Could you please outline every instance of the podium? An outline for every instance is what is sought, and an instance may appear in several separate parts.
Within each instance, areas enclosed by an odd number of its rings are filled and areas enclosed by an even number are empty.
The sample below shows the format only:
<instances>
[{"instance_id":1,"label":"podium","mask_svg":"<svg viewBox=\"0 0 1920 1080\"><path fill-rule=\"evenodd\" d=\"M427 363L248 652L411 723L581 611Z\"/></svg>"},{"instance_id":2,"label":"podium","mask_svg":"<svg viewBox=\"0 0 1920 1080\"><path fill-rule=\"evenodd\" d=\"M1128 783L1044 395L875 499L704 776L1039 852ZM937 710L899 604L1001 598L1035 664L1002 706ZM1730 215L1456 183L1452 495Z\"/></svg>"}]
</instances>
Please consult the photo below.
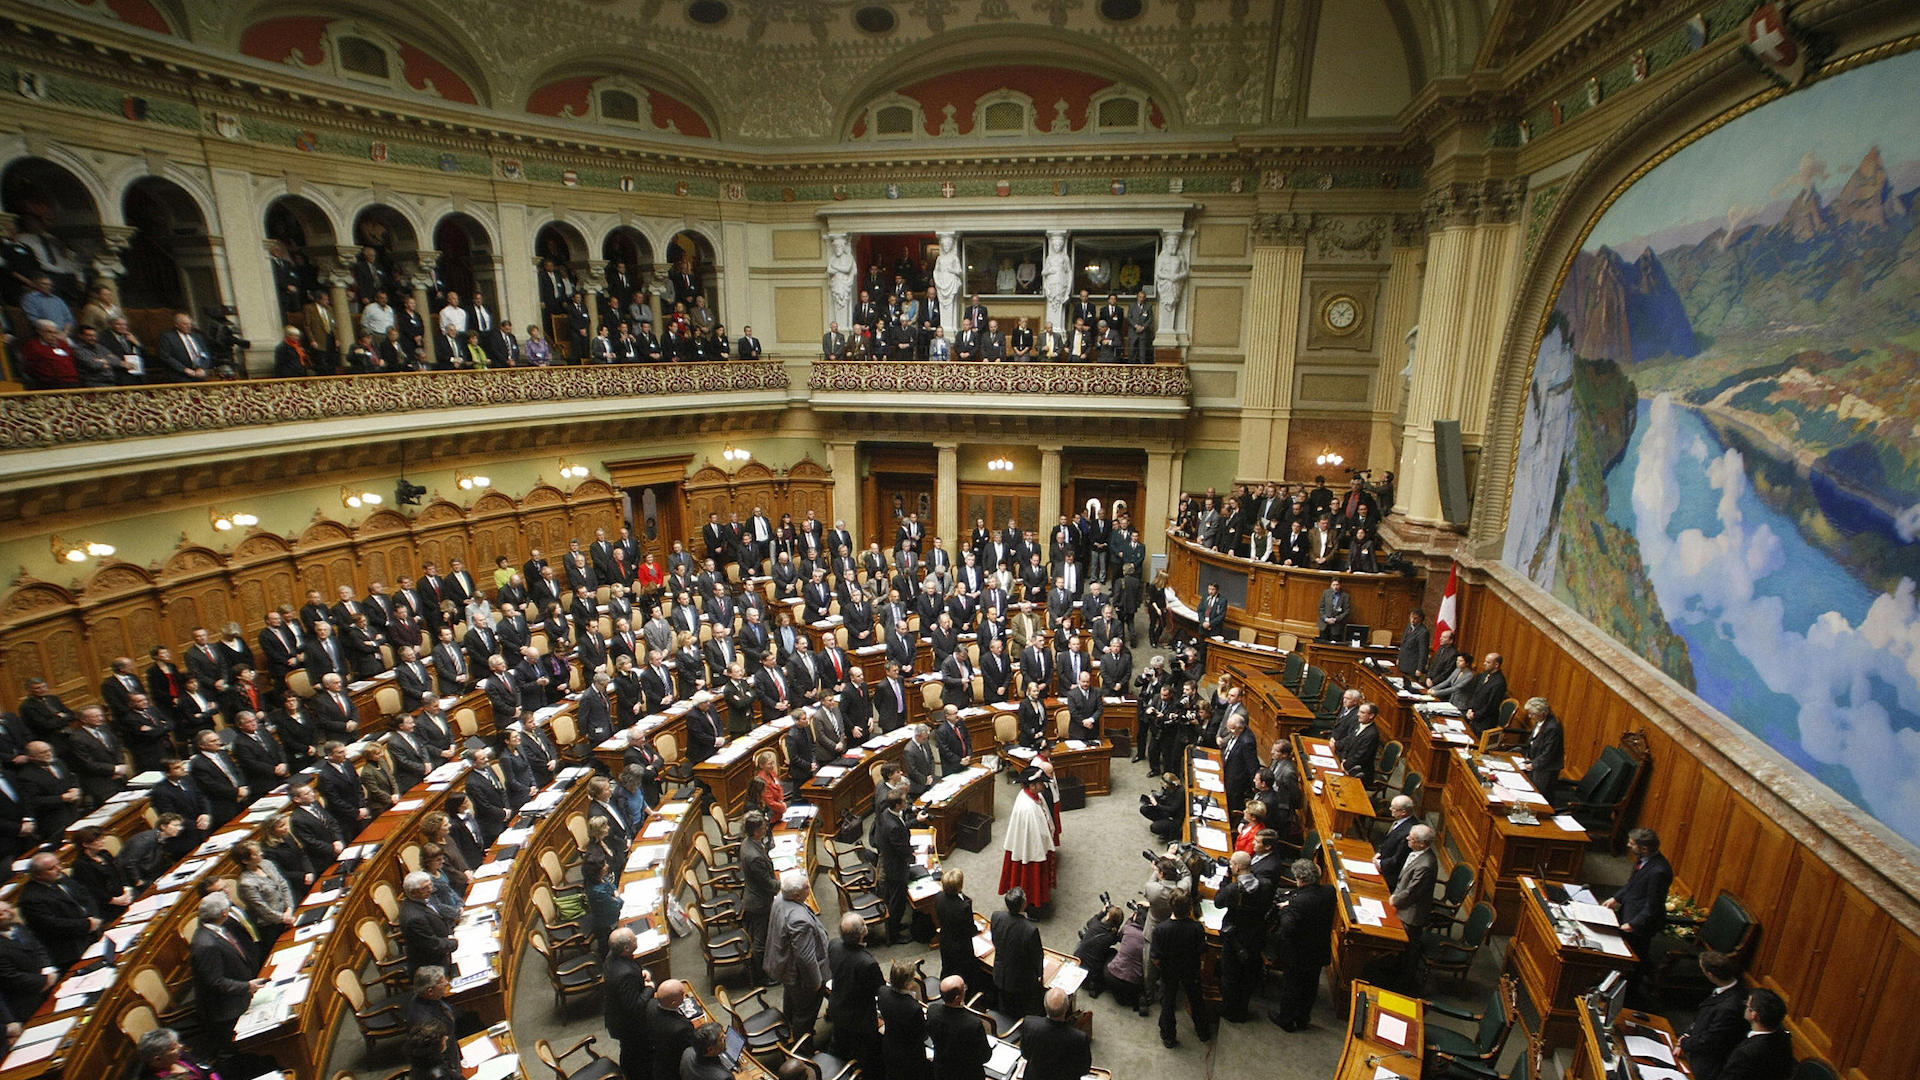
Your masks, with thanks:
<instances>
[{"instance_id":1,"label":"podium","mask_svg":"<svg viewBox=\"0 0 1920 1080\"><path fill-rule=\"evenodd\" d=\"M1348 1037L1333 1080L1388 1080L1379 1070L1407 1080L1422 1080L1425 1050L1423 1000L1399 995L1364 982L1356 982L1344 1004L1348 1017Z\"/></svg>"},{"instance_id":2,"label":"podium","mask_svg":"<svg viewBox=\"0 0 1920 1080\"><path fill-rule=\"evenodd\" d=\"M1556 918L1547 889L1555 887L1528 877L1519 878L1522 905L1514 935L1506 957L1506 968L1516 976L1541 1015L1539 1035L1549 1049L1571 1048L1581 1039L1580 1016L1585 1010L1582 997L1613 971L1630 971L1638 961L1619 934L1597 929L1578 929L1564 916Z\"/></svg>"},{"instance_id":3,"label":"podium","mask_svg":"<svg viewBox=\"0 0 1920 1080\"><path fill-rule=\"evenodd\" d=\"M1567 1080L1605 1080L1618 1074L1618 1063L1623 1056L1628 1056L1627 1036L1634 1035L1664 1043L1674 1057L1673 1064L1639 1057L1634 1058L1635 1066L1667 1069L1691 1080L1693 1075L1684 1058L1673 1049L1677 1044L1677 1038L1671 1025L1663 1017L1630 1010L1624 1011L1610 1024L1605 1024L1598 1000L1583 997L1577 1002L1575 1011L1579 1037L1567 1075ZM1641 1075L1637 1067L1634 1075Z\"/></svg>"}]
</instances>

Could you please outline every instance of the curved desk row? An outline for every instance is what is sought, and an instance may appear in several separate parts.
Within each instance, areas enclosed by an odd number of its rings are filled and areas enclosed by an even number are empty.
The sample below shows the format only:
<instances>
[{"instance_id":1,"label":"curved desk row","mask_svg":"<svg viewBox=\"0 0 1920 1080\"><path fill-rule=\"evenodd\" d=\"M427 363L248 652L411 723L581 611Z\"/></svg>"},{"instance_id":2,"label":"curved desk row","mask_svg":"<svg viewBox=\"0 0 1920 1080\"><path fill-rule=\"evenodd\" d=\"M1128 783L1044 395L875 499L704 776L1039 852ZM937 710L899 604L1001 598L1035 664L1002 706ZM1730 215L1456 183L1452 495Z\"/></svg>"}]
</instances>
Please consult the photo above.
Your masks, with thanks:
<instances>
[{"instance_id":1,"label":"curved desk row","mask_svg":"<svg viewBox=\"0 0 1920 1080\"><path fill-rule=\"evenodd\" d=\"M1227 629L1250 628L1270 636L1288 632L1309 639L1318 633L1319 598L1336 579L1351 596L1350 625L1398 631L1407 621L1410 610L1419 606L1426 587L1425 577L1325 571L1275 565L1207 549L1170 531L1167 535L1167 587L1188 612L1196 612L1209 584L1216 584L1227 601Z\"/></svg>"}]
</instances>

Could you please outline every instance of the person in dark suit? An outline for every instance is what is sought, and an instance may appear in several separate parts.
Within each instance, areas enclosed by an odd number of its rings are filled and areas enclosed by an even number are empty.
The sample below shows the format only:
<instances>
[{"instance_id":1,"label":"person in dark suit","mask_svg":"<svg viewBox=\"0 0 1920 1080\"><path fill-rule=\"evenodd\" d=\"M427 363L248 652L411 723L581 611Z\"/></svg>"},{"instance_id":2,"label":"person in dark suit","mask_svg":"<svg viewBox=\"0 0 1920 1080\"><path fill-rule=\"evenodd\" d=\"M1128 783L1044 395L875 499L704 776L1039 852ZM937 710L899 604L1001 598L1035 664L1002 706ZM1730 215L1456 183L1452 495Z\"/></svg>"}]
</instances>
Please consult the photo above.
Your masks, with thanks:
<instances>
[{"instance_id":1,"label":"person in dark suit","mask_svg":"<svg viewBox=\"0 0 1920 1080\"><path fill-rule=\"evenodd\" d=\"M1521 751L1532 784L1542 797L1552 803L1559 775L1564 767L1564 727L1543 697L1532 697L1524 704L1524 711L1530 723L1531 730Z\"/></svg>"},{"instance_id":2,"label":"person in dark suit","mask_svg":"<svg viewBox=\"0 0 1920 1080\"><path fill-rule=\"evenodd\" d=\"M129 770L119 739L106 727L104 711L95 705L80 710L77 726L68 730L67 757L74 773L78 775L80 785L94 806L101 804L124 786Z\"/></svg>"},{"instance_id":3,"label":"person in dark suit","mask_svg":"<svg viewBox=\"0 0 1920 1080\"><path fill-rule=\"evenodd\" d=\"M1672 865L1660 851L1660 839L1654 830L1642 827L1633 829L1628 833L1628 847L1635 860L1628 881L1604 904L1616 912L1622 934L1645 966L1653 937L1665 926L1667 894L1673 879Z\"/></svg>"},{"instance_id":4,"label":"person in dark suit","mask_svg":"<svg viewBox=\"0 0 1920 1080\"><path fill-rule=\"evenodd\" d=\"M970 732L959 716L959 709L949 704L944 710L943 717L935 736L942 763L942 775L951 775L967 768L972 752Z\"/></svg>"},{"instance_id":5,"label":"person in dark suit","mask_svg":"<svg viewBox=\"0 0 1920 1080\"><path fill-rule=\"evenodd\" d=\"M1169 899L1171 917L1160 921L1151 933L1150 954L1160 980L1161 1011L1159 1017L1159 1030L1164 1047L1178 1047L1176 1020L1180 993L1185 993L1197 1034L1205 1043L1214 1038L1214 1024L1209 1007L1201 991L1201 958L1205 948L1205 926L1193 918L1193 901L1185 890L1176 888Z\"/></svg>"},{"instance_id":6,"label":"person in dark suit","mask_svg":"<svg viewBox=\"0 0 1920 1080\"><path fill-rule=\"evenodd\" d=\"M455 945L452 921L435 909L430 900L434 886L432 878L422 870L407 874L403 882L404 895L398 918L409 974L424 966L447 966Z\"/></svg>"},{"instance_id":7,"label":"person in dark suit","mask_svg":"<svg viewBox=\"0 0 1920 1080\"><path fill-rule=\"evenodd\" d=\"M1220 752L1223 759L1223 785L1225 786L1230 820L1237 820L1253 788L1253 775L1260 767L1256 739L1246 731L1244 722L1238 714L1228 718Z\"/></svg>"},{"instance_id":8,"label":"person in dark suit","mask_svg":"<svg viewBox=\"0 0 1920 1080\"><path fill-rule=\"evenodd\" d=\"M349 842L358 835L372 817L365 803L362 785L348 757L345 745L335 741L330 741L321 746L322 762L319 766L317 784L328 811L335 820L341 837Z\"/></svg>"},{"instance_id":9,"label":"person in dark suit","mask_svg":"<svg viewBox=\"0 0 1920 1080\"><path fill-rule=\"evenodd\" d=\"M239 767L251 797L261 796L283 783L291 773L285 751L278 741L262 728L259 715L243 711L237 718L235 726L237 730L229 751L233 760Z\"/></svg>"},{"instance_id":10,"label":"person in dark suit","mask_svg":"<svg viewBox=\"0 0 1920 1080\"><path fill-rule=\"evenodd\" d=\"M1376 849L1374 862L1390 890L1395 887L1409 852L1407 836L1418 821L1414 799L1405 795L1397 795L1390 801L1389 810L1392 821L1389 830Z\"/></svg>"},{"instance_id":11,"label":"person in dark suit","mask_svg":"<svg viewBox=\"0 0 1920 1080\"><path fill-rule=\"evenodd\" d=\"M1030 1015L1042 1006L1044 953L1039 926L1027 916L1027 898L1024 888L1015 885L1004 897L1006 910L994 914L990 921L990 934L994 949L993 980L998 992L1001 1011L1016 1016Z\"/></svg>"},{"instance_id":12,"label":"person in dark suit","mask_svg":"<svg viewBox=\"0 0 1920 1080\"><path fill-rule=\"evenodd\" d=\"M199 381L207 378L211 359L210 348L204 336L194 328L191 316L183 312L175 315L173 331L161 336L157 344L157 357L160 362L160 370L148 373L152 382L176 382Z\"/></svg>"},{"instance_id":13,"label":"person in dark suit","mask_svg":"<svg viewBox=\"0 0 1920 1080\"><path fill-rule=\"evenodd\" d=\"M1248 851L1234 851L1228 870L1216 894L1215 903L1225 911L1221 930L1222 946L1218 969L1222 996L1221 1018L1234 1023L1244 1023L1252 1018L1248 1008L1252 993L1262 980L1264 972L1264 949L1268 913L1272 906L1272 892L1266 881L1251 873L1252 854Z\"/></svg>"},{"instance_id":14,"label":"person in dark suit","mask_svg":"<svg viewBox=\"0 0 1920 1080\"><path fill-rule=\"evenodd\" d=\"M496 774L492 751L485 747L478 747L468 752L471 768L467 775L465 790L477 823L479 844L482 849L489 848L505 827L509 813L507 795L503 780Z\"/></svg>"},{"instance_id":15,"label":"person in dark suit","mask_svg":"<svg viewBox=\"0 0 1920 1080\"><path fill-rule=\"evenodd\" d=\"M231 1053L235 1024L246 1011L255 992L268 982L254 976L257 968L248 943L233 930L227 918L233 903L224 892L204 896L199 905L199 924L191 942L190 955L196 993L195 1011L202 1021L202 1053L217 1065Z\"/></svg>"},{"instance_id":16,"label":"person in dark suit","mask_svg":"<svg viewBox=\"0 0 1920 1080\"><path fill-rule=\"evenodd\" d=\"M609 1035L620 1044L619 1060L622 1075L637 1080L647 1080L652 1068L646 1022L647 1010L655 991L651 975L635 960L636 936L632 929L620 926L609 935L604 973L603 1018Z\"/></svg>"},{"instance_id":17,"label":"person in dark suit","mask_svg":"<svg viewBox=\"0 0 1920 1080\"><path fill-rule=\"evenodd\" d=\"M1746 1040L1750 1029L1745 1013L1747 993L1740 983L1738 964L1725 954L1709 950L1700 955L1699 964L1703 974L1714 988L1700 1004L1692 1024L1679 1043L1695 1080L1717 1080L1730 1054Z\"/></svg>"},{"instance_id":18,"label":"person in dark suit","mask_svg":"<svg viewBox=\"0 0 1920 1080\"><path fill-rule=\"evenodd\" d=\"M163 763L164 778L149 791L149 806L157 813L171 813L180 816L187 827L167 845L169 853L176 858L182 857L202 840L213 826L211 803L191 777L191 768L188 762L168 758Z\"/></svg>"},{"instance_id":19,"label":"person in dark suit","mask_svg":"<svg viewBox=\"0 0 1920 1080\"><path fill-rule=\"evenodd\" d=\"M50 954L32 931L20 924L17 910L11 902L0 901L0 1000L12 1017L32 1017L59 977Z\"/></svg>"},{"instance_id":20,"label":"person in dark suit","mask_svg":"<svg viewBox=\"0 0 1920 1080\"><path fill-rule=\"evenodd\" d=\"M28 762L13 778L23 808L36 824L32 835L37 838L57 838L63 835L68 824L83 816L85 795L74 772L57 759L51 744L37 740L26 744Z\"/></svg>"},{"instance_id":21,"label":"person in dark suit","mask_svg":"<svg viewBox=\"0 0 1920 1080\"><path fill-rule=\"evenodd\" d=\"M1503 658L1499 653L1487 653L1483 660L1482 671L1468 691L1460 708L1466 720L1477 736L1499 723L1499 707L1507 696L1507 680L1502 670Z\"/></svg>"},{"instance_id":22,"label":"person in dark suit","mask_svg":"<svg viewBox=\"0 0 1920 1080\"><path fill-rule=\"evenodd\" d=\"M918 1076L927 1069L926 1043L927 1039L926 1011L913 987L916 970L914 962L896 958L889 967L887 983L877 994L877 1006L883 1026L882 1043L883 1068L881 1075L906 1078Z\"/></svg>"},{"instance_id":23,"label":"person in dark suit","mask_svg":"<svg viewBox=\"0 0 1920 1080\"><path fill-rule=\"evenodd\" d=\"M26 924L45 946L56 968L63 971L76 962L94 940L103 922L86 889L62 871L60 857L50 852L41 852L31 858L28 878L17 894L19 913Z\"/></svg>"},{"instance_id":24,"label":"person in dark suit","mask_svg":"<svg viewBox=\"0 0 1920 1080\"><path fill-rule=\"evenodd\" d=\"M1055 987L1047 991L1045 997L1045 1015L1028 1015L1021 1022L1020 1050L1026 1061L1023 1080L1079 1080L1092 1069L1089 1035L1078 1028L1070 1018L1070 997L1063 991Z\"/></svg>"},{"instance_id":25,"label":"person in dark suit","mask_svg":"<svg viewBox=\"0 0 1920 1080\"><path fill-rule=\"evenodd\" d=\"M1320 596L1318 607L1318 640L1325 642L1344 640L1346 634L1346 627L1352 612L1352 597L1344 590L1341 580L1334 578Z\"/></svg>"},{"instance_id":26,"label":"person in dark suit","mask_svg":"<svg viewBox=\"0 0 1920 1080\"><path fill-rule=\"evenodd\" d=\"M855 1061L866 1075L877 1075L881 1066L882 1050L877 1011L877 996L883 982L880 966L866 945L867 926L859 914L849 911L841 916L838 939L828 943L827 962L832 984L825 1013L832 1025L834 1054Z\"/></svg>"},{"instance_id":27,"label":"person in dark suit","mask_svg":"<svg viewBox=\"0 0 1920 1080\"><path fill-rule=\"evenodd\" d=\"M1748 994L1743 1013L1751 1030L1728 1055L1717 1080L1786 1080L1793 1075L1796 1064L1791 1035L1784 1028L1786 1005L1780 995L1770 989L1756 988Z\"/></svg>"},{"instance_id":28,"label":"person in dark suit","mask_svg":"<svg viewBox=\"0 0 1920 1080\"><path fill-rule=\"evenodd\" d=\"M706 760L726 744L727 736L725 722L713 708L713 696L703 691L695 695L695 706L686 713L688 747L687 759L695 764Z\"/></svg>"},{"instance_id":29,"label":"person in dark suit","mask_svg":"<svg viewBox=\"0 0 1920 1080\"><path fill-rule=\"evenodd\" d=\"M659 985L652 1000L645 1009L645 1027L650 1056L650 1070L647 1075L653 1080L681 1080L680 1066L682 1054L691 1043L694 1025L679 1010L686 997L686 985L678 980L667 980Z\"/></svg>"},{"instance_id":30,"label":"person in dark suit","mask_svg":"<svg viewBox=\"0 0 1920 1080\"><path fill-rule=\"evenodd\" d=\"M255 795L240 767L229 755L217 732L205 730L196 737L196 752L189 761L189 775L208 802L211 821L209 829L214 832L238 815L242 806L250 802Z\"/></svg>"},{"instance_id":31,"label":"person in dark suit","mask_svg":"<svg viewBox=\"0 0 1920 1080\"><path fill-rule=\"evenodd\" d=\"M933 1080L984 1080L986 1063L992 1051L983 1019L965 1006L966 984L959 976L949 976L940 982L941 1000L926 1007L925 1028L933 1047Z\"/></svg>"},{"instance_id":32,"label":"person in dark suit","mask_svg":"<svg viewBox=\"0 0 1920 1080\"><path fill-rule=\"evenodd\" d=\"M309 781L296 785L292 790L293 808L291 812L294 836L315 870L322 870L335 862L345 845L335 819L318 803L318 793L313 783Z\"/></svg>"},{"instance_id":33,"label":"person in dark suit","mask_svg":"<svg viewBox=\"0 0 1920 1080\"><path fill-rule=\"evenodd\" d=\"M913 911L908 893L908 882L914 862L911 843L911 827L906 818L909 798L903 786L895 790L883 801L871 834L879 866L879 885L882 898L888 906L887 932L889 943L898 944L905 942Z\"/></svg>"},{"instance_id":34,"label":"person in dark suit","mask_svg":"<svg viewBox=\"0 0 1920 1080\"><path fill-rule=\"evenodd\" d=\"M1437 878L1437 858L1432 848L1434 832L1428 825L1418 824L1410 829L1407 837L1408 853L1400 872L1397 884L1389 898L1410 935L1417 938L1417 932L1428 924L1433 900L1433 891Z\"/></svg>"},{"instance_id":35,"label":"person in dark suit","mask_svg":"<svg viewBox=\"0 0 1920 1080\"><path fill-rule=\"evenodd\" d=\"M1355 709L1354 723L1349 731L1334 740L1333 748L1346 774L1371 784L1381 740L1379 729L1376 723L1377 708L1369 702L1361 702Z\"/></svg>"},{"instance_id":36,"label":"person in dark suit","mask_svg":"<svg viewBox=\"0 0 1920 1080\"><path fill-rule=\"evenodd\" d=\"M1308 1024L1317 997L1321 971L1331 960L1331 938L1338 902L1335 887L1321 882L1317 862L1302 858L1291 865L1291 877L1300 884L1277 909L1278 932L1282 943L1279 953L1283 960L1278 1007L1269 1011L1269 1020L1287 1032L1303 1030Z\"/></svg>"}]
</instances>

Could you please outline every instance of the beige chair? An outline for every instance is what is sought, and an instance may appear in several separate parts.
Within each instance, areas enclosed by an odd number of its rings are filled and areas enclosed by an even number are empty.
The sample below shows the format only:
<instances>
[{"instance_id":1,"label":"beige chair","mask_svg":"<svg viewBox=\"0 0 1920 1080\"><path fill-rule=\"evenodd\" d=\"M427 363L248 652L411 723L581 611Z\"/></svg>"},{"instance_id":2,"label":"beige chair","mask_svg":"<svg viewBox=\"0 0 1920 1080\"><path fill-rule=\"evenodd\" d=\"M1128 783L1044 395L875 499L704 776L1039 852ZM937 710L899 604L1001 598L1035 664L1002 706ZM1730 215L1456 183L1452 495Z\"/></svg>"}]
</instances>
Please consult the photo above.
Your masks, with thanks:
<instances>
[{"instance_id":1,"label":"beige chair","mask_svg":"<svg viewBox=\"0 0 1920 1080\"><path fill-rule=\"evenodd\" d=\"M399 902L393 886L386 882L378 882L373 887L371 893L374 902L381 910L389 927L397 927L399 912Z\"/></svg>"},{"instance_id":2,"label":"beige chair","mask_svg":"<svg viewBox=\"0 0 1920 1080\"><path fill-rule=\"evenodd\" d=\"M1064 739L1068 737L1071 719L1069 710L1061 707L1054 715L1056 730L1056 738Z\"/></svg>"},{"instance_id":3,"label":"beige chair","mask_svg":"<svg viewBox=\"0 0 1920 1080\"><path fill-rule=\"evenodd\" d=\"M566 821L566 825L573 838L576 851L583 850L589 842L588 831L588 816L583 813L573 813Z\"/></svg>"},{"instance_id":4,"label":"beige chair","mask_svg":"<svg viewBox=\"0 0 1920 1080\"><path fill-rule=\"evenodd\" d=\"M677 782L689 782L692 778L692 767L684 759L676 737L670 732L663 731L655 734L654 738L655 748L663 762L662 775Z\"/></svg>"},{"instance_id":5,"label":"beige chair","mask_svg":"<svg viewBox=\"0 0 1920 1080\"><path fill-rule=\"evenodd\" d=\"M1238 627L1236 636L1237 640L1244 643L1252 643L1256 642L1258 632L1256 628L1249 626Z\"/></svg>"},{"instance_id":6,"label":"beige chair","mask_svg":"<svg viewBox=\"0 0 1920 1080\"><path fill-rule=\"evenodd\" d=\"M400 848L400 858L409 872L418 872L421 868L421 847L417 844L409 843Z\"/></svg>"},{"instance_id":7,"label":"beige chair","mask_svg":"<svg viewBox=\"0 0 1920 1080\"><path fill-rule=\"evenodd\" d=\"M476 712L470 707L462 707L453 713L452 720L456 732L463 739L478 737L479 727Z\"/></svg>"},{"instance_id":8,"label":"beige chair","mask_svg":"<svg viewBox=\"0 0 1920 1080\"><path fill-rule=\"evenodd\" d=\"M137 1044L142 1036L160 1026L152 1010L142 1003L133 1006L123 1013L119 1022L119 1028L131 1043Z\"/></svg>"},{"instance_id":9,"label":"beige chair","mask_svg":"<svg viewBox=\"0 0 1920 1080\"><path fill-rule=\"evenodd\" d=\"M614 630L613 622L610 616L600 615L597 620L597 627L602 638L610 640L613 636ZM605 604L604 599L600 603Z\"/></svg>"},{"instance_id":10,"label":"beige chair","mask_svg":"<svg viewBox=\"0 0 1920 1080\"><path fill-rule=\"evenodd\" d=\"M397 717L401 711L402 700L398 687L393 685L383 685L376 691L375 698L376 706L383 717Z\"/></svg>"},{"instance_id":11,"label":"beige chair","mask_svg":"<svg viewBox=\"0 0 1920 1080\"><path fill-rule=\"evenodd\" d=\"M839 648L846 651L849 647L849 636L847 628L843 625L834 628L833 635L835 640Z\"/></svg>"},{"instance_id":12,"label":"beige chair","mask_svg":"<svg viewBox=\"0 0 1920 1080\"><path fill-rule=\"evenodd\" d=\"M980 658L981 654L979 645L977 641L968 644L964 647L972 667L978 669L980 665Z\"/></svg>"},{"instance_id":13,"label":"beige chair","mask_svg":"<svg viewBox=\"0 0 1920 1080\"><path fill-rule=\"evenodd\" d=\"M936 681L922 684L921 691L924 706L930 718L938 718L943 714L942 684Z\"/></svg>"},{"instance_id":14,"label":"beige chair","mask_svg":"<svg viewBox=\"0 0 1920 1080\"><path fill-rule=\"evenodd\" d=\"M612 595L612 590L610 585L602 585L597 588L595 595L597 605L604 607L609 603Z\"/></svg>"},{"instance_id":15,"label":"beige chair","mask_svg":"<svg viewBox=\"0 0 1920 1080\"><path fill-rule=\"evenodd\" d=\"M135 971L131 980L133 988L150 1007L153 1013L164 1026L174 1027L189 1021L195 1011L191 1001L184 1004L176 1001L172 992L156 968L144 967Z\"/></svg>"},{"instance_id":16,"label":"beige chair","mask_svg":"<svg viewBox=\"0 0 1920 1080\"><path fill-rule=\"evenodd\" d=\"M535 630L530 635L530 645L543 655L549 652L549 639L547 633L543 630Z\"/></svg>"},{"instance_id":17,"label":"beige chair","mask_svg":"<svg viewBox=\"0 0 1920 1080\"><path fill-rule=\"evenodd\" d=\"M994 726L995 743L1004 748L1018 743L1018 718L1016 713L1009 713L1003 712L995 715Z\"/></svg>"},{"instance_id":18,"label":"beige chair","mask_svg":"<svg viewBox=\"0 0 1920 1080\"><path fill-rule=\"evenodd\" d=\"M1392 630L1383 628L1373 630L1369 636L1369 645L1376 647L1390 646L1392 642Z\"/></svg>"},{"instance_id":19,"label":"beige chair","mask_svg":"<svg viewBox=\"0 0 1920 1080\"><path fill-rule=\"evenodd\" d=\"M533 907L540 916L542 925L556 954L562 956L575 951L590 950L593 941L579 920L563 920L558 911L554 891L544 883L536 883L530 891L530 897Z\"/></svg>"},{"instance_id":20,"label":"beige chair","mask_svg":"<svg viewBox=\"0 0 1920 1080\"><path fill-rule=\"evenodd\" d=\"M1298 636L1290 632L1282 632L1276 638L1277 647L1286 652L1294 652L1298 647Z\"/></svg>"},{"instance_id":21,"label":"beige chair","mask_svg":"<svg viewBox=\"0 0 1920 1080\"><path fill-rule=\"evenodd\" d=\"M303 669L296 668L288 673L286 681L287 688L305 698L312 698L315 692L307 672Z\"/></svg>"}]
</instances>

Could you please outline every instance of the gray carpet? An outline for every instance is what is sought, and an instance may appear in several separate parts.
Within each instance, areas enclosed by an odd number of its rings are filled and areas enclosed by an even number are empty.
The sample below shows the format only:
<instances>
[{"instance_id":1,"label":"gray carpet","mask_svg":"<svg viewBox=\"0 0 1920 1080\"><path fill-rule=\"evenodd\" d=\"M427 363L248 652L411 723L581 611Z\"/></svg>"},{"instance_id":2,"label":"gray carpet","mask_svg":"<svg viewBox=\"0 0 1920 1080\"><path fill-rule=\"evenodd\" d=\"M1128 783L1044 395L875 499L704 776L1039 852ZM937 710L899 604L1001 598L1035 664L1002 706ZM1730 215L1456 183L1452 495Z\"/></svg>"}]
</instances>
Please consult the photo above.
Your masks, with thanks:
<instances>
[{"instance_id":1,"label":"gray carpet","mask_svg":"<svg viewBox=\"0 0 1920 1080\"><path fill-rule=\"evenodd\" d=\"M1327 1077L1336 1069L1346 1032L1328 1004L1323 986L1310 1031L1288 1034L1266 1020L1272 985L1255 997L1253 1023L1220 1025L1215 1043L1200 1043L1186 1015L1179 1019L1180 1048L1166 1049L1158 1041L1157 1014L1143 1019L1105 995L1096 1000L1081 994L1079 1004L1093 1014L1093 1060L1122 1080L1167 1075L1278 1080ZM1156 844L1137 808L1139 795L1148 789L1145 765L1114 759L1112 793L1064 816L1060 883L1051 916L1041 923L1046 945L1070 953L1079 928L1097 908L1101 891L1110 892L1116 904L1137 895L1149 872L1140 850ZM583 1035L599 1035L597 1050L616 1057L618 1049L605 1034L597 1002L576 1002L567 1020L558 1013L539 958L529 955L522 963L513 1024L533 1080L551 1080L532 1053L533 1039L543 1036L562 1049ZM1015 788L996 781L997 820L992 843L979 853L956 850L947 863L964 869L977 912L999 910L996 891L1002 854L1001 831ZM1507 940L1498 937L1483 948L1463 986L1450 981L1431 987L1431 998L1477 1011L1499 976ZM345 1068L363 1077L384 1077L403 1065L397 1045L384 1045L369 1058L349 1021L338 1039L327 1076ZM672 970L711 998L697 937L677 938L672 947ZM1623 861L1594 852L1588 858L1588 879L1598 884L1615 885L1627 875ZM938 972L937 951L912 944L875 949L883 968L897 956L928 957L928 970ZM839 915L837 900L823 874L817 881L823 918L831 931ZM1515 1038L1502 1059L1503 1073L1520 1051ZM1157 650L1142 648L1136 652L1136 670ZM728 989L745 988L737 979Z\"/></svg>"}]
</instances>

